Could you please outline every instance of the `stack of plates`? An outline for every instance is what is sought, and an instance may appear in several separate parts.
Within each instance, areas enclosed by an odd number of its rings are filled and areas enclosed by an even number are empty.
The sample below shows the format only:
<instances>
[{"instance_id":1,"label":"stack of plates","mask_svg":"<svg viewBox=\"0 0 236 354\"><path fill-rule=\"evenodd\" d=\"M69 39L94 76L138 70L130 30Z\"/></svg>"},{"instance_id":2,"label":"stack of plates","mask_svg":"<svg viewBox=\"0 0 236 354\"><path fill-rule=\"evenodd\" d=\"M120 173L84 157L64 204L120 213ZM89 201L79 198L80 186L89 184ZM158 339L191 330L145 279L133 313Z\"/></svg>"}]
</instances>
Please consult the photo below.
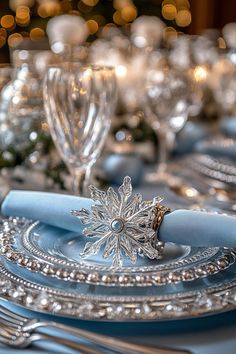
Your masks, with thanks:
<instances>
[{"instance_id":1,"label":"stack of plates","mask_svg":"<svg viewBox=\"0 0 236 354\"><path fill-rule=\"evenodd\" d=\"M32 310L83 319L95 320L124 321L163 320L195 317L205 314L211 314L230 310L236 308L236 251L232 249L210 248L195 248L170 244L166 245L163 259L155 261L140 258L135 266L128 262L121 268L114 268L100 255L85 259L79 257L86 241L84 237L80 235L40 223L18 218L5 218L1 220L0 230L1 234L0 241L0 292L2 297Z\"/></svg>"}]
</instances>

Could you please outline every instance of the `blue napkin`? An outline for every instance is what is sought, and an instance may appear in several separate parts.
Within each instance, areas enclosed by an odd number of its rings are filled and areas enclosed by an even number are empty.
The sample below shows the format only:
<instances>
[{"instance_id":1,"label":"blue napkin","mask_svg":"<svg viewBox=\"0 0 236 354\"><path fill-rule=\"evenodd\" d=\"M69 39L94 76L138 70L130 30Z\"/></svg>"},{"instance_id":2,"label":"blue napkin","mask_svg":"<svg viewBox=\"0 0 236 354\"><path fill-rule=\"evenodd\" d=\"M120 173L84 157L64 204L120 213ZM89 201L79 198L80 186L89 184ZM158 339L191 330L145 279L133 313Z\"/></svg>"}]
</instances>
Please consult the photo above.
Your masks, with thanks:
<instances>
[{"instance_id":1,"label":"blue napkin","mask_svg":"<svg viewBox=\"0 0 236 354\"><path fill-rule=\"evenodd\" d=\"M222 131L228 136L236 139L236 117L225 117L222 122L221 127Z\"/></svg>"},{"instance_id":2,"label":"blue napkin","mask_svg":"<svg viewBox=\"0 0 236 354\"><path fill-rule=\"evenodd\" d=\"M133 154L112 154L105 157L102 164L102 167L105 174L106 181L110 183L115 185L119 185L122 183L125 176L129 176L132 178L132 182L133 186L140 185L143 176L144 168L144 164L140 156Z\"/></svg>"},{"instance_id":3,"label":"blue napkin","mask_svg":"<svg viewBox=\"0 0 236 354\"><path fill-rule=\"evenodd\" d=\"M236 218L227 216L187 210L176 210L166 215L159 230L159 239L165 242L173 242L179 244L197 246L209 246L232 247L236 247ZM47 224L81 233L82 226L77 218L71 215L70 211L83 208L90 208L94 202L90 199L66 195L41 192L19 191L11 191L5 199L2 205L2 210L3 215L24 217L37 220Z\"/></svg>"},{"instance_id":4,"label":"blue napkin","mask_svg":"<svg viewBox=\"0 0 236 354\"><path fill-rule=\"evenodd\" d=\"M177 155L179 155L192 152L193 151L196 144L197 143L202 140L205 139L211 135L211 130L209 126L210 125L205 124L197 123L189 121L185 125L181 131L176 135L176 140L174 152Z\"/></svg>"}]
</instances>

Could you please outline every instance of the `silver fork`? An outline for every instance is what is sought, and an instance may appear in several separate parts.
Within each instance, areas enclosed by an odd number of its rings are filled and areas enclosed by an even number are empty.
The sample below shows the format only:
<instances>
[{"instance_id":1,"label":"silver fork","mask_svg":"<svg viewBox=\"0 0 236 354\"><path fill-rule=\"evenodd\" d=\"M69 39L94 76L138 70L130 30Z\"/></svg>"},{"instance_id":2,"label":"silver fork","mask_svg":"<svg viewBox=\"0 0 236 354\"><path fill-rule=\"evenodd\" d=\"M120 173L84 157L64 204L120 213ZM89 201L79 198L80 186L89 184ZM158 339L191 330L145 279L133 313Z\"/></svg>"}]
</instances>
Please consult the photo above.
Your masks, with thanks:
<instances>
[{"instance_id":1,"label":"silver fork","mask_svg":"<svg viewBox=\"0 0 236 354\"><path fill-rule=\"evenodd\" d=\"M9 345L17 347L26 347L36 341L40 340L40 339L53 341L60 344L65 345L84 354L96 354L103 353L98 349L94 350L85 345L73 342L62 338L36 332L39 327L53 328L64 332L70 335L73 335L81 339L85 339L106 349L109 349L118 352L128 354L186 354L191 352L184 350L169 349L143 345L121 340L108 336L94 333L89 331L76 328L59 323L50 321L44 321L34 318L29 318L18 314L10 310L4 306L0 304L0 342Z\"/></svg>"}]
</instances>

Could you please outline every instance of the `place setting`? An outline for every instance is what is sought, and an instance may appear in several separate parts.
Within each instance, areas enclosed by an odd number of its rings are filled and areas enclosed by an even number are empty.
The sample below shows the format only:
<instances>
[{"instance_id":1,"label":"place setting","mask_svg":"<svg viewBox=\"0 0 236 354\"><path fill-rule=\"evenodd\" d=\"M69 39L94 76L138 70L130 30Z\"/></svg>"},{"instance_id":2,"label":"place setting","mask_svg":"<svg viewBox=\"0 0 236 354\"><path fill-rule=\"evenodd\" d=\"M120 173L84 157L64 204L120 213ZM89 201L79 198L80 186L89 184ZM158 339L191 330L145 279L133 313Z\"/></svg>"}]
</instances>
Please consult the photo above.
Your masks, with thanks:
<instances>
[{"instance_id":1,"label":"place setting","mask_svg":"<svg viewBox=\"0 0 236 354\"><path fill-rule=\"evenodd\" d=\"M118 1L105 5L103 1L56 1L39 1L10 1L0 19L0 61L11 62L0 66L0 350L37 354L41 352L101 354L111 353L132 354L231 353L235 345L236 277L236 156L235 35L236 23L228 23L222 28L215 22L216 30L207 30L208 22L200 35L196 22L200 9L188 1L157 1L155 5ZM146 16L147 9L154 13Z\"/></svg>"}]
</instances>

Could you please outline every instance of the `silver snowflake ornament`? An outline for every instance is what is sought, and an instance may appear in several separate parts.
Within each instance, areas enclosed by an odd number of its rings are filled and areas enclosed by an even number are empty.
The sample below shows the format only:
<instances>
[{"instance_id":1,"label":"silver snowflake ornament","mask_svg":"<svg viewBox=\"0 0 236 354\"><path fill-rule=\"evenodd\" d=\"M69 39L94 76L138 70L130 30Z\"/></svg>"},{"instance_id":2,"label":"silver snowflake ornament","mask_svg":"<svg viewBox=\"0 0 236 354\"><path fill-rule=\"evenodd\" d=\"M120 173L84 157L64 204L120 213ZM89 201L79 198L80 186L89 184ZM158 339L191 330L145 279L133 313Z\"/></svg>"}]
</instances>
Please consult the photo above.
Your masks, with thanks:
<instances>
[{"instance_id":1,"label":"silver snowflake ornament","mask_svg":"<svg viewBox=\"0 0 236 354\"><path fill-rule=\"evenodd\" d=\"M118 189L118 194L110 186L106 192L97 189L94 185L89 187L91 194L91 198L98 204L92 205L91 210L84 209L78 210L73 210L72 214L78 218L82 224L90 224L83 231L84 235L89 238L96 239L89 242L87 242L81 255L83 257L95 256L103 246L103 258L113 257L112 267L122 267L123 263L124 257L128 257L132 263L135 263L138 255L146 256L151 259L156 259L162 257L163 243L156 239L156 233L152 227L153 213L154 208L163 200L159 197L155 197L152 201L142 201L142 194L136 194L132 195L132 189L131 178L127 176L124 179L122 184Z\"/></svg>"}]
</instances>

